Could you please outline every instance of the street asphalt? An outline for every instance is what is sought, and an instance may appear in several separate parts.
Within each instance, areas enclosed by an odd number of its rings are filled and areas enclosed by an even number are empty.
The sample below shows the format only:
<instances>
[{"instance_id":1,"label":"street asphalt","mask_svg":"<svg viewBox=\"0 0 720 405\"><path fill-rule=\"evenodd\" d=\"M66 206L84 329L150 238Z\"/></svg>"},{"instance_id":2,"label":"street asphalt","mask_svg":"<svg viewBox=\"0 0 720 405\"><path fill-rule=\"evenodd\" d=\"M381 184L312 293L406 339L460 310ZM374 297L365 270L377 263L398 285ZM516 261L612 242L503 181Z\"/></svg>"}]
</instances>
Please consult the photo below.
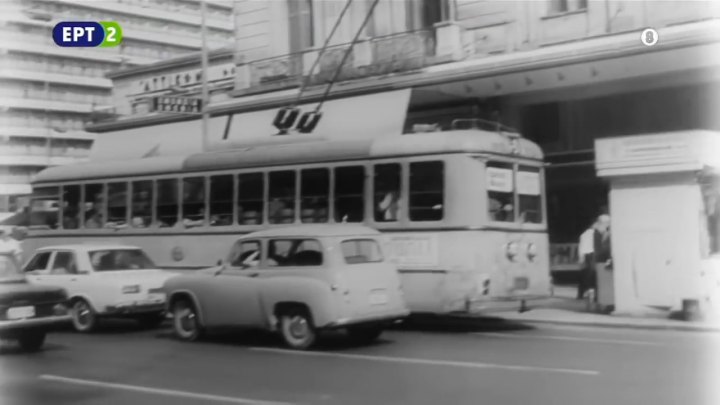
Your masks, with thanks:
<instances>
[{"instance_id":1,"label":"street asphalt","mask_svg":"<svg viewBox=\"0 0 720 405\"><path fill-rule=\"evenodd\" d=\"M208 404L411 404L533 405L592 404L720 405L720 388L716 388L720 375L720 334L670 331L544 326L531 327L500 323L466 324L456 328L446 324L410 325L386 332L376 344L361 346L350 343L339 333L325 337L321 346L310 352L288 351L275 336L259 333L235 333L213 336L197 344L175 341L168 326L151 330L138 329L133 323L119 322L105 325L99 332L87 336L67 331L51 334L43 351L33 354L22 353L10 342L0 347L0 405L68 404L129 405L156 404L191 405Z\"/></svg>"}]
</instances>

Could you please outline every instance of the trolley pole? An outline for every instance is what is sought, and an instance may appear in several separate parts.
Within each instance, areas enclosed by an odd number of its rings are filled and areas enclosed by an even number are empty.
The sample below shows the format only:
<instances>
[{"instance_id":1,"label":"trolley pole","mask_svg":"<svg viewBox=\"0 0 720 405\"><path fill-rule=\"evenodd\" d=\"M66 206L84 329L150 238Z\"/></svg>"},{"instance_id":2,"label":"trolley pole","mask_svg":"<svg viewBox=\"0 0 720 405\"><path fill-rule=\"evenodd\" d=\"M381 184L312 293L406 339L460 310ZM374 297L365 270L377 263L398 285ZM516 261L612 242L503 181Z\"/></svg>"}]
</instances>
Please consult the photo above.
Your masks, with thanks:
<instances>
[{"instance_id":1,"label":"trolley pole","mask_svg":"<svg viewBox=\"0 0 720 405\"><path fill-rule=\"evenodd\" d=\"M208 109L209 99L208 76L208 58L207 37L206 14L206 0L201 0L201 44L202 48L201 52L202 74L202 131L202 145L203 151L208 151L208 124L209 118Z\"/></svg>"}]
</instances>

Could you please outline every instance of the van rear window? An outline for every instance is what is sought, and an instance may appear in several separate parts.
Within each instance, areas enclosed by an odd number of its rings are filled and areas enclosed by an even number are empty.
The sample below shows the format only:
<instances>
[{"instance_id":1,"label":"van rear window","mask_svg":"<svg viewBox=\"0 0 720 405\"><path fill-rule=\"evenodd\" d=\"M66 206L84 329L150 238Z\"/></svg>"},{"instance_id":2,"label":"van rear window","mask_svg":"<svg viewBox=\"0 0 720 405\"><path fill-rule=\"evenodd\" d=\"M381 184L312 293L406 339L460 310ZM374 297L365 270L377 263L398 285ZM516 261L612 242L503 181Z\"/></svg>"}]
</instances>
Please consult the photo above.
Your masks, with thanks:
<instances>
[{"instance_id":1,"label":"van rear window","mask_svg":"<svg viewBox=\"0 0 720 405\"><path fill-rule=\"evenodd\" d=\"M370 263L383 261L383 258L380 246L377 241L370 239L352 239L350 240L346 240L341 243L341 247L346 263L351 264Z\"/></svg>"}]
</instances>

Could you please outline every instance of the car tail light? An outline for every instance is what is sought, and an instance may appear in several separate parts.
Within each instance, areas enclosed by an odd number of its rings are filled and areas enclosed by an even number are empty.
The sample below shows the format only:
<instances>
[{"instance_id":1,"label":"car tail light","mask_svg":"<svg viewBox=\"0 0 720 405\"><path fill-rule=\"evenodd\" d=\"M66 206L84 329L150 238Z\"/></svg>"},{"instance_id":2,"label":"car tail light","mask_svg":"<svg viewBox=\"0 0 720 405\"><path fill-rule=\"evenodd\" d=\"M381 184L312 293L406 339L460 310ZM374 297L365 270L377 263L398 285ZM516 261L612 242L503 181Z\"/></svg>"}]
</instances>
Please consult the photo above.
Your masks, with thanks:
<instances>
[{"instance_id":1,"label":"car tail light","mask_svg":"<svg viewBox=\"0 0 720 405\"><path fill-rule=\"evenodd\" d=\"M518 244L515 242L511 242L506 245L506 255L510 260L514 260L518 253Z\"/></svg>"},{"instance_id":2,"label":"car tail light","mask_svg":"<svg viewBox=\"0 0 720 405\"><path fill-rule=\"evenodd\" d=\"M528 243L527 254L528 258L531 262L532 261L537 257L537 247L534 243L530 243L529 245Z\"/></svg>"},{"instance_id":3,"label":"car tail light","mask_svg":"<svg viewBox=\"0 0 720 405\"><path fill-rule=\"evenodd\" d=\"M140 286L138 285L128 285L122 287L122 293L125 294L135 294L140 292Z\"/></svg>"}]
</instances>

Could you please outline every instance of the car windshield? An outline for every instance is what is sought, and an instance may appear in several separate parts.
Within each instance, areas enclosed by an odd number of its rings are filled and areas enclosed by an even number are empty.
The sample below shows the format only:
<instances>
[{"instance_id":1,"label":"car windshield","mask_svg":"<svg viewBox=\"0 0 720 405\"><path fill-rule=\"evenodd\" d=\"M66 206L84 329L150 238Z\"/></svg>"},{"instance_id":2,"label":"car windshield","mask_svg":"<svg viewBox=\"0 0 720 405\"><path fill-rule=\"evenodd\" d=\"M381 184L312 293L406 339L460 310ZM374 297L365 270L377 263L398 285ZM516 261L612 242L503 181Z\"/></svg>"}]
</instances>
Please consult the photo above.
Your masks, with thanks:
<instances>
[{"instance_id":1,"label":"car windshield","mask_svg":"<svg viewBox=\"0 0 720 405\"><path fill-rule=\"evenodd\" d=\"M95 271L111 271L130 270L153 269L157 268L151 259L141 249L108 249L106 250L97 250L89 252L90 261Z\"/></svg>"},{"instance_id":2,"label":"car windshield","mask_svg":"<svg viewBox=\"0 0 720 405\"><path fill-rule=\"evenodd\" d=\"M0 281L10 279L15 279L22 278L22 274L17 263L15 259L12 255L4 254L0 254Z\"/></svg>"}]
</instances>

